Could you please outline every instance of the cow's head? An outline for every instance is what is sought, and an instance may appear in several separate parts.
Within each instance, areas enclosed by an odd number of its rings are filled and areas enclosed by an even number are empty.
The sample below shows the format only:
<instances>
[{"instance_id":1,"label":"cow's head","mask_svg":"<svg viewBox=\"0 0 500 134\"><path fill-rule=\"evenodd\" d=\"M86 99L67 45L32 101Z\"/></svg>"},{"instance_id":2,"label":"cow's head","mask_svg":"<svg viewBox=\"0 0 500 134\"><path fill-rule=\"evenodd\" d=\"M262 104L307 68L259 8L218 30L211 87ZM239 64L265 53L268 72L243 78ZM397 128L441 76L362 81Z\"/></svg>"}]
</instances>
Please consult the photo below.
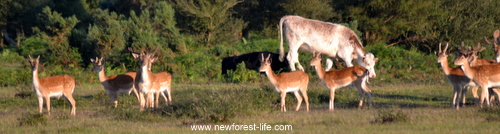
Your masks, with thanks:
<instances>
[{"instance_id":1,"label":"cow's head","mask_svg":"<svg viewBox=\"0 0 500 134\"><path fill-rule=\"evenodd\" d=\"M373 54L371 53L366 53L364 57L363 57L360 65L367 69L369 72L369 77L371 78L375 78L376 76L375 69L374 71L375 63L378 62L378 58L375 58Z\"/></svg>"}]
</instances>

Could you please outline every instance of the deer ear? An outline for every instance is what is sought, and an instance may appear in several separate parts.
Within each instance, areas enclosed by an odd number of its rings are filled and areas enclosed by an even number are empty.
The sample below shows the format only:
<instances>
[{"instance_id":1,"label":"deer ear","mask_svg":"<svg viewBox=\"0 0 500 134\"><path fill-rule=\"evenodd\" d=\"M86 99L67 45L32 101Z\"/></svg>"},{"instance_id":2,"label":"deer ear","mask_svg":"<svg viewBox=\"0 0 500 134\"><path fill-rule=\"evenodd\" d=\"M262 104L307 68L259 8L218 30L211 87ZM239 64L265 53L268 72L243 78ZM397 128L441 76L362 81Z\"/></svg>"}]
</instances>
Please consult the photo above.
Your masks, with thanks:
<instances>
[{"instance_id":1,"label":"deer ear","mask_svg":"<svg viewBox=\"0 0 500 134\"><path fill-rule=\"evenodd\" d=\"M134 59L139 59L139 54L137 53L132 52L132 55Z\"/></svg>"},{"instance_id":2,"label":"deer ear","mask_svg":"<svg viewBox=\"0 0 500 134\"><path fill-rule=\"evenodd\" d=\"M151 63L153 63L157 61L158 60L157 56L156 58L152 58L151 61Z\"/></svg>"}]
</instances>

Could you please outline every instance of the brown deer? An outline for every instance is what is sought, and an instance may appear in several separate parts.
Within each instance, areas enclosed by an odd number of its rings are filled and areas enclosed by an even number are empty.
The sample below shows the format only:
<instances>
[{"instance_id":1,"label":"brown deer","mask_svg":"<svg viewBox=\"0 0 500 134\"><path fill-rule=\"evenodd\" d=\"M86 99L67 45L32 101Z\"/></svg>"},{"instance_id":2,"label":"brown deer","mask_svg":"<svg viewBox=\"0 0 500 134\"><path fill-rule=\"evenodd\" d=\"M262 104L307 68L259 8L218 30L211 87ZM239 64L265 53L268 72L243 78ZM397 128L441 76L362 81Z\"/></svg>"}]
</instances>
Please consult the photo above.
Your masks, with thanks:
<instances>
[{"instance_id":1,"label":"brown deer","mask_svg":"<svg viewBox=\"0 0 500 134\"><path fill-rule=\"evenodd\" d=\"M137 76L135 82L135 88L139 91L140 105L142 111L144 107L148 108L152 108L156 107L158 103L155 104L153 93L157 96L155 101L158 102L158 98L160 93L164 97L163 91L168 90L169 99L171 99L170 94L171 75L167 73L163 73L153 74L151 71L151 67L152 63L157 60L154 57L155 52L158 50L158 46L154 51L150 53L146 52L137 53L133 52L131 48L130 49L134 58L138 60L140 64L140 68L137 72Z\"/></svg>"},{"instance_id":2,"label":"brown deer","mask_svg":"<svg viewBox=\"0 0 500 134\"><path fill-rule=\"evenodd\" d=\"M310 65L314 67L319 77L330 91L329 110L334 112L334 104L335 90L347 86L354 85L357 89L361 98L358 105L358 109L362 107L365 94L368 96L369 102L370 107L373 102L371 95L371 91L366 85L367 80L368 82L369 71L363 67L358 65L338 70L334 70L326 71L322 69L321 62L321 53L313 54L314 56L310 63ZM379 58L374 58L373 63L377 62Z\"/></svg>"},{"instance_id":3,"label":"brown deer","mask_svg":"<svg viewBox=\"0 0 500 134\"><path fill-rule=\"evenodd\" d=\"M480 105L482 108L482 104L486 101L486 105L490 107L489 92L488 88L496 87L500 86L500 68L499 70L500 64L496 64L477 66L471 66L469 62L470 53L469 55L468 55L462 55L455 59L454 64L460 66L466 76L473 81L482 88L482 92L480 98Z\"/></svg>"},{"instance_id":4,"label":"brown deer","mask_svg":"<svg viewBox=\"0 0 500 134\"><path fill-rule=\"evenodd\" d=\"M138 100L139 100L139 96L135 88L134 87L134 81L136 77L136 72L128 72L123 74L117 75L106 76L105 72L104 71L105 61L102 57L100 60L97 56L96 59L90 59L91 62L94 66L92 70L93 72L97 72L101 83L105 89L115 107L116 108L118 104L118 94L121 93L126 93L130 94L132 91Z\"/></svg>"},{"instance_id":5,"label":"brown deer","mask_svg":"<svg viewBox=\"0 0 500 134\"><path fill-rule=\"evenodd\" d=\"M71 110L70 114L74 116L76 113L76 102L74 99L72 94L74 90L75 86L75 78L69 75L59 75L48 77L43 78L39 78L38 73L40 55L35 60L29 56L29 60L31 67L33 76L33 80L32 82L34 90L38 98L39 106L39 112L43 114L43 101L45 98L48 114L50 117L50 98L55 97L59 98L60 96L64 95L69 102L71 106Z\"/></svg>"},{"instance_id":6,"label":"brown deer","mask_svg":"<svg viewBox=\"0 0 500 134\"><path fill-rule=\"evenodd\" d=\"M309 81L309 77L305 72L301 71L294 71L285 73L275 74L274 73L271 67L271 63L270 56L269 54L265 59L263 54L262 56L261 54L261 64L260 69L259 67L260 72L265 72L272 85L274 86L276 91L281 94L280 95L281 99L281 103L280 108L282 112L286 112L285 101L285 99L287 92L293 92L295 96L297 99L298 105L297 103L296 111L298 111L299 110L303 99L299 93L299 91L301 92L306 104L307 111L309 111L309 104L307 92L307 89Z\"/></svg>"},{"instance_id":7,"label":"brown deer","mask_svg":"<svg viewBox=\"0 0 500 134\"><path fill-rule=\"evenodd\" d=\"M452 100L452 108L456 108L457 110L459 109L461 104L465 104L466 100L467 87L474 86L474 88L472 92L475 98L479 98L477 94L477 86L476 88L474 82L466 76L465 75L462 69L458 67L454 68L449 66L448 59L448 42L446 45L443 51L441 48L441 42L439 45L439 51L434 53L438 56L437 61L441 65L442 69L448 80L452 85L454 90ZM460 55L467 54L468 53L459 48Z\"/></svg>"}]
</instances>

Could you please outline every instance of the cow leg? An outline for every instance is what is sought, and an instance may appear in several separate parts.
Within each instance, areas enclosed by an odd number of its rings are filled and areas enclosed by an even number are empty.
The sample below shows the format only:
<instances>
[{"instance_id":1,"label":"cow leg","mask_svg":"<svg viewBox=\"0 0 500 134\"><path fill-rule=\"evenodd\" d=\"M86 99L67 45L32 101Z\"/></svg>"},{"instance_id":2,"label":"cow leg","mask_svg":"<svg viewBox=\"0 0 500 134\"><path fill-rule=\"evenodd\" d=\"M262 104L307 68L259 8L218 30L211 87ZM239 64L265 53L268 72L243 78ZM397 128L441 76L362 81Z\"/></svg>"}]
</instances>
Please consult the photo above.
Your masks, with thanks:
<instances>
[{"instance_id":1,"label":"cow leg","mask_svg":"<svg viewBox=\"0 0 500 134\"><path fill-rule=\"evenodd\" d=\"M326 66L325 71L328 71L332 68L333 64L333 58L329 57L326 59Z\"/></svg>"},{"instance_id":2,"label":"cow leg","mask_svg":"<svg viewBox=\"0 0 500 134\"><path fill-rule=\"evenodd\" d=\"M300 64L298 57L298 49L294 51L290 50L292 51L289 51L289 52L287 56L287 57L290 67L291 70L294 71L296 70L295 65L296 62L298 65L299 70L304 70L302 66Z\"/></svg>"}]
</instances>

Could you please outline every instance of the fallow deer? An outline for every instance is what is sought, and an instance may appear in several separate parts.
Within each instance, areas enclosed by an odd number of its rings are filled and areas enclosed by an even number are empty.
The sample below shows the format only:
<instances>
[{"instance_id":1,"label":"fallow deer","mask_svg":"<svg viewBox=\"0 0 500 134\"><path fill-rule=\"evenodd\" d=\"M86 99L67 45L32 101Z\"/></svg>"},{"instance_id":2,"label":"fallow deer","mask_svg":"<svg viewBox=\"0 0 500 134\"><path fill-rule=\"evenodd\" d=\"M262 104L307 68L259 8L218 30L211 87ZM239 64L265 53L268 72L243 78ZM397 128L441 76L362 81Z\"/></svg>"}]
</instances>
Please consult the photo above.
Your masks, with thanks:
<instances>
[{"instance_id":1,"label":"fallow deer","mask_svg":"<svg viewBox=\"0 0 500 134\"><path fill-rule=\"evenodd\" d=\"M454 64L460 66L466 76L473 81L482 88L482 92L480 98L480 105L482 108L482 104L486 101L486 105L490 107L489 92L488 88L496 87L500 87L500 69L499 71L500 64L485 65L472 67L469 62L469 59L468 59L470 55L461 55L455 59Z\"/></svg>"},{"instance_id":2,"label":"fallow deer","mask_svg":"<svg viewBox=\"0 0 500 134\"><path fill-rule=\"evenodd\" d=\"M154 57L154 53L158 50L158 46L152 53L144 52L138 53L132 52L133 57L138 60L139 60L140 64L140 69L137 71L137 75L135 83L135 88L139 91L140 105L142 111L144 107L151 108L157 106L157 103L155 104L153 93L159 96L160 93L164 97L163 91L168 90L169 99L171 99L170 94L171 75L167 73L163 73L153 74L151 71L151 63L157 60ZM158 102L158 97L156 97L156 102ZM129 50L133 50L130 47Z\"/></svg>"},{"instance_id":3,"label":"fallow deer","mask_svg":"<svg viewBox=\"0 0 500 134\"><path fill-rule=\"evenodd\" d=\"M117 107L118 103L118 94L121 93L126 93L130 94L132 91L138 100L139 100L139 96L136 89L134 87L134 81L136 77L136 72L128 72L123 74L117 75L106 76L105 72L104 71L105 61L102 57L100 60L97 56L96 59L90 59L91 62L94 66L92 70L93 72L97 72L101 83L110 97L111 101L114 105L115 109Z\"/></svg>"},{"instance_id":4,"label":"fallow deer","mask_svg":"<svg viewBox=\"0 0 500 134\"><path fill-rule=\"evenodd\" d=\"M293 92L295 96L297 99L298 105L297 103L296 111L298 111L299 110L303 99L304 99L306 103L306 110L309 111L309 104L307 92L307 89L309 81L309 77L305 72L301 71L295 71L277 74L274 74L273 69L272 71L271 64L270 55L268 55L265 59L263 54L262 56L261 54L261 64L260 69L259 67L260 72L265 72L272 85L274 86L276 91L281 94L280 95L281 99L281 103L280 108L282 112L286 112L285 101L285 99L287 92ZM299 93L299 90L302 94L303 98L301 96Z\"/></svg>"},{"instance_id":5,"label":"fallow deer","mask_svg":"<svg viewBox=\"0 0 500 134\"><path fill-rule=\"evenodd\" d=\"M362 107L365 94L368 96L369 102L370 107L373 102L371 95L371 91L366 85L367 80L368 82L369 71L363 67L357 65L350 67L338 70L334 70L326 71L322 69L321 62L321 53L315 54L313 53L314 56L310 63L310 65L314 67L319 77L330 91L329 110L334 112L334 104L335 90L340 88L349 86L354 85L357 89L360 96L360 100L358 105L358 109ZM374 58L374 63L378 61L378 58Z\"/></svg>"},{"instance_id":6,"label":"fallow deer","mask_svg":"<svg viewBox=\"0 0 500 134\"><path fill-rule=\"evenodd\" d=\"M74 116L76 113L76 102L72 94L74 90L75 86L75 77L68 75L59 75L48 77L43 78L39 78L38 73L40 55L35 60L29 56L29 61L31 66L32 72L32 80L33 88L38 98L39 106L39 112L43 114L43 101L45 98L48 114L50 117L50 97L58 97L64 96L71 105L71 109L70 114Z\"/></svg>"},{"instance_id":7,"label":"fallow deer","mask_svg":"<svg viewBox=\"0 0 500 134\"><path fill-rule=\"evenodd\" d=\"M454 68L455 67L450 67L448 61L448 42L446 45L443 51L441 48L441 42L439 45L439 51L434 53L438 56L437 61L441 65L442 69L448 80L452 85L454 90L452 100L452 108L456 108L458 110L460 107L460 103L465 104L466 100L467 87L474 86L475 86L475 83L465 75L462 69L458 67ZM477 87L474 88L472 92L475 98L479 98L477 95ZM461 55L467 54L467 52L465 52L461 49L459 49Z\"/></svg>"}]
</instances>

